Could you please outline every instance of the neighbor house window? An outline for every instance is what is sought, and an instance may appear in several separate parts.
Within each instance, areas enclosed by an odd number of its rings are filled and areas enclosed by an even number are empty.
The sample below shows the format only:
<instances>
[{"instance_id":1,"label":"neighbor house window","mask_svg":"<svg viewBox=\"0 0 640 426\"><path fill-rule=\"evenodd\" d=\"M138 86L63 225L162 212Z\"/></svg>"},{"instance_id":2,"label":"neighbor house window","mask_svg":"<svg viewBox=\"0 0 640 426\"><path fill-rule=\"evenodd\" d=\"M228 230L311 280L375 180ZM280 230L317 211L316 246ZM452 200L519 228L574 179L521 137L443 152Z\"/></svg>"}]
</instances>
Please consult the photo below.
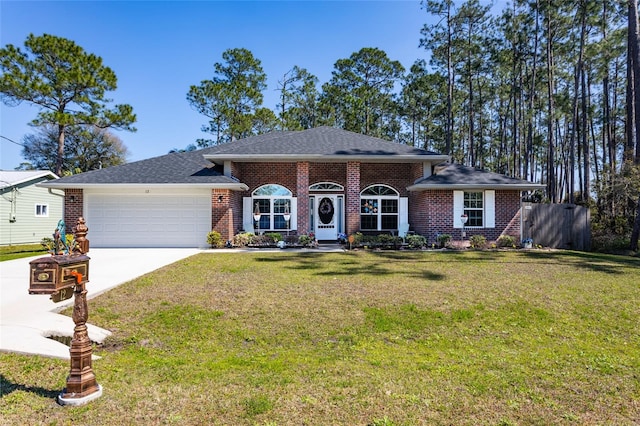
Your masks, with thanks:
<instances>
[{"instance_id":1,"label":"neighbor house window","mask_svg":"<svg viewBox=\"0 0 640 426\"><path fill-rule=\"evenodd\" d=\"M361 207L360 216L360 226L361 230L383 231L384 230L398 230L399 204L399 193L392 188L384 185L373 185L365 189L361 192L360 203Z\"/></svg>"},{"instance_id":2,"label":"neighbor house window","mask_svg":"<svg viewBox=\"0 0 640 426\"><path fill-rule=\"evenodd\" d=\"M46 204L36 204L35 207L35 216L38 217L48 217L49 215L48 205Z\"/></svg>"},{"instance_id":3,"label":"neighbor house window","mask_svg":"<svg viewBox=\"0 0 640 426\"><path fill-rule=\"evenodd\" d=\"M468 216L468 220L466 224L467 227L484 227L484 211L483 192L464 192L464 203L463 205L464 213Z\"/></svg>"},{"instance_id":4,"label":"neighbor house window","mask_svg":"<svg viewBox=\"0 0 640 426\"><path fill-rule=\"evenodd\" d=\"M287 222L284 215L287 214L292 215L292 193L286 188L280 185L274 184L269 184L257 188L252 194L252 204L254 212L259 211L260 215L259 224L259 231L280 230L285 230L290 229L291 219Z\"/></svg>"}]
</instances>

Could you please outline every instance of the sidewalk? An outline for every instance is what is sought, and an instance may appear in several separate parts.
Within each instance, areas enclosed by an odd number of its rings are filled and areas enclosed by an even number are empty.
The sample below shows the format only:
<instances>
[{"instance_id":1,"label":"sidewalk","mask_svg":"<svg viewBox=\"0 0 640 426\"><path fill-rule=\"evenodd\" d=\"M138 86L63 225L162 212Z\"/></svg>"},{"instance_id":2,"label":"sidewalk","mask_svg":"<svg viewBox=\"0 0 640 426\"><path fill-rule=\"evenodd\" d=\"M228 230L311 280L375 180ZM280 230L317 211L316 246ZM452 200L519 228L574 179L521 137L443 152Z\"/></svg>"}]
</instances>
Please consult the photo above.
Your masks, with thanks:
<instances>
[{"instance_id":1,"label":"sidewalk","mask_svg":"<svg viewBox=\"0 0 640 426\"><path fill-rule=\"evenodd\" d=\"M54 304L47 295L32 295L28 294L30 266L28 262L42 256L0 262L0 352L9 352L40 355L58 358L69 359L69 347L57 341L47 338L47 336L73 336L74 323L70 317L55 313L73 304L73 298ZM112 288L166 265L200 252L198 249L93 249L87 254L90 258L89 281L87 285L87 295L89 299L105 292ZM110 334L107 330L91 325L91 311L89 310L88 332L92 341L101 342Z\"/></svg>"}]
</instances>

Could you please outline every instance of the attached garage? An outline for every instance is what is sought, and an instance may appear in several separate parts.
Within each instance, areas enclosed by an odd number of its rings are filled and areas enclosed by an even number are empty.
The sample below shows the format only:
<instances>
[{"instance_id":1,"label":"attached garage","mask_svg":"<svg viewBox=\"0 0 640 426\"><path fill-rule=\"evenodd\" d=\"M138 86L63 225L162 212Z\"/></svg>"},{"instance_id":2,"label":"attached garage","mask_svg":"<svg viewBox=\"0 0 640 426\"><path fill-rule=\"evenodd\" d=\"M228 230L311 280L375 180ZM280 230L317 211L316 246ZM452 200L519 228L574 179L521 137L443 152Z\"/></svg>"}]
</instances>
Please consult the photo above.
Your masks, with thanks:
<instances>
[{"instance_id":1,"label":"attached garage","mask_svg":"<svg viewBox=\"0 0 640 426\"><path fill-rule=\"evenodd\" d=\"M85 219L90 228L88 236L92 247L205 247L207 233L211 231L211 189L131 189L122 192L98 190L86 190L84 200Z\"/></svg>"}]
</instances>

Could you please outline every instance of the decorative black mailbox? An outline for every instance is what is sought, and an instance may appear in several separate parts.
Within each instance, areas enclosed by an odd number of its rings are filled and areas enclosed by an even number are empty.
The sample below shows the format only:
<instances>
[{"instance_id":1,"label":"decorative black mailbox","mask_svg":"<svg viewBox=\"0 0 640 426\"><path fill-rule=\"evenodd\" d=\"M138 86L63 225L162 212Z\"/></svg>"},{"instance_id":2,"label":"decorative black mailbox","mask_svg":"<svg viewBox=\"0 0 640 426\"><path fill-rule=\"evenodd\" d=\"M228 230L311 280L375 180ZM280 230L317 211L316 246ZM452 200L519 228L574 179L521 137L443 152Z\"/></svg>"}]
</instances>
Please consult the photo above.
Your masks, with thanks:
<instances>
[{"instance_id":1,"label":"decorative black mailbox","mask_svg":"<svg viewBox=\"0 0 640 426\"><path fill-rule=\"evenodd\" d=\"M57 302L63 300L70 298L73 294L73 288L79 284L86 284L89 280L89 257L85 255L55 255L36 259L30 262L30 279L29 294L44 294L51 295L51 299Z\"/></svg>"}]
</instances>

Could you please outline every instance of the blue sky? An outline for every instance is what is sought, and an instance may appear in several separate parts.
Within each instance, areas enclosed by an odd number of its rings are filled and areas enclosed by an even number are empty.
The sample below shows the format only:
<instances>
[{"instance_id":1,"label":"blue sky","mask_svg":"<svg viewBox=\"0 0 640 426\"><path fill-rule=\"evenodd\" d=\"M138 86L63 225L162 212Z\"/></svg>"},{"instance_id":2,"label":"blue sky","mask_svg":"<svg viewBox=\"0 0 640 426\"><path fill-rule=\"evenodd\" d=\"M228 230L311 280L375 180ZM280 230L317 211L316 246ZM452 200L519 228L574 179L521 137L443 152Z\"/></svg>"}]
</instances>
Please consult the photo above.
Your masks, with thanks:
<instances>
[{"instance_id":1,"label":"blue sky","mask_svg":"<svg viewBox=\"0 0 640 426\"><path fill-rule=\"evenodd\" d=\"M278 80L295 65L305 68L320 79L320 85L330 79L334 63L365 47L376 47L384 50L391 59L400 61L407 70L416 59L427 59L427 52L419 47L420 29L431 18L421 8L419 0L355 1L161 1L80 1L60 2L8 1L0 0L0 45L12 44L24 48L24 41L29 34L51 34L72 40L86 51L102 57L103 63L113 69L118 78L118 89L108 95L117 103L131 104L138 119L136 133L116 132L130 151L128 162L165 154L173 148L182 148L207 135L200 130L206 119L191 108L185 98L190 86L213 77L213 63L222 62L222 53L229 48L247 48L260 60L268 79L268 87L264 94L264 106L276 109ZM18 142L33 129L26 124L36 117L38 108L24 103L18 107L0 106L0 135ZM20 154L21 147L0 138L0 169L11 170L24 161Z\"/></svg>"}]
</instances>

